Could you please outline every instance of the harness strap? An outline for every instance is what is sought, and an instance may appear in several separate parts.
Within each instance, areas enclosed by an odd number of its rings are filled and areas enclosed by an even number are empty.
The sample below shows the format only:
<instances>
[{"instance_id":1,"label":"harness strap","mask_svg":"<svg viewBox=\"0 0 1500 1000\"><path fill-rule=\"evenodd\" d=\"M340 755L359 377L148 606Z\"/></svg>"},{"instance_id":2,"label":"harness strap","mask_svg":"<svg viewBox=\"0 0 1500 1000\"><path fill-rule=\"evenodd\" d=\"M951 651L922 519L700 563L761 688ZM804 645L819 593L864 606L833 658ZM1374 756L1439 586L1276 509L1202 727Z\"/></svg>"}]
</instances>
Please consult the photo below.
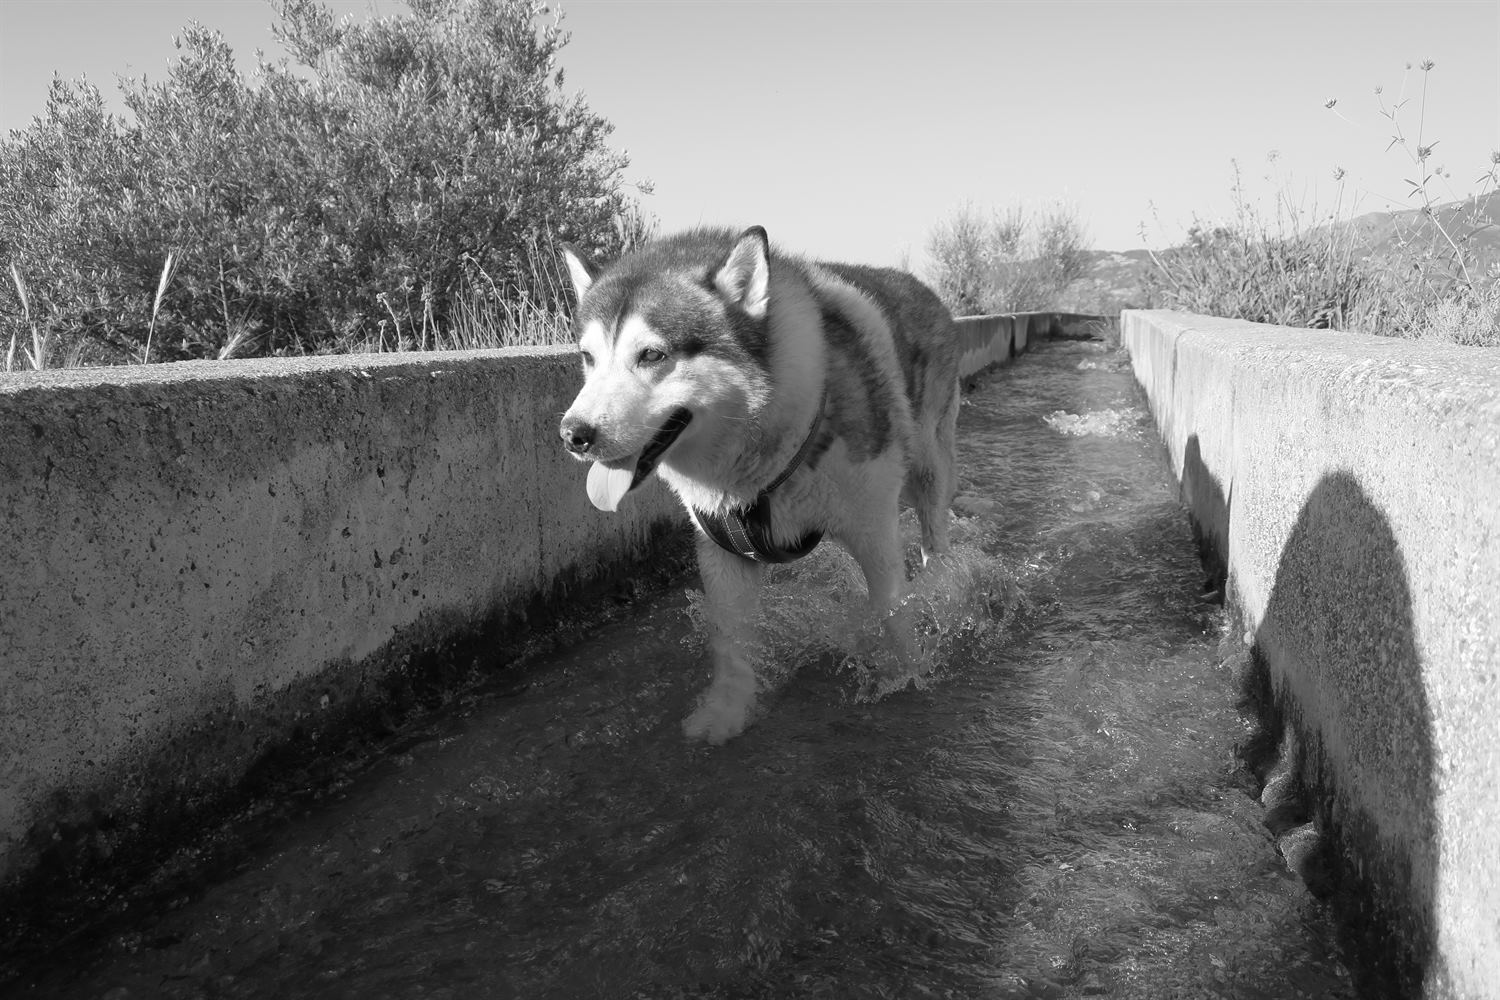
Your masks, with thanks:
<instances>
[{"instance_id":1,"label":"harness strap","mask_svg":"<svg viewBox=\"0 0 1500 1000\"><path fill-rule=\"evenodd\" d=\"M755 501L746 508L735 508L721 514L710 514L691 508L690 513L701 530L720 547L739 556L767 564L791 562L808 554L820 543L823 533L817 530L808 532L793 545L784 547L776 544L771 537L770 499L771 493L786 482L814 449L823 417L824 402L820 401L807 437L784 470L766 487L759 492Z\"/></svg>"},{"instance_id":2,"label":"harness strap","mask_svg":"<svg viewBox=\"0 0 1500 1000\"><path fill-rule=\"evenodd\" d=\"M815 445L818 432L821 426L826 401L821 399L807 436L799 449L782 472L766 487L760 493L758 499L766 496L783 484L805 460Z\"/></svg>"},{"instance_id":3,"label":"harness strap","mask_svg":"<svg viewBox=\"0 0 1500 1000\"><path fill-rule=\"evenodd\" d=\"M691 512L696 522L706 535L722 548L739 556L765 564L789 563L806 555L815 549L822 539L822 532L816 530L807 533L793 545L784 547L776 544L771 537L768 496L763 492L749 508L737 508L722 514L708 514L695 510Z\"/></svg>"}]
</instances>

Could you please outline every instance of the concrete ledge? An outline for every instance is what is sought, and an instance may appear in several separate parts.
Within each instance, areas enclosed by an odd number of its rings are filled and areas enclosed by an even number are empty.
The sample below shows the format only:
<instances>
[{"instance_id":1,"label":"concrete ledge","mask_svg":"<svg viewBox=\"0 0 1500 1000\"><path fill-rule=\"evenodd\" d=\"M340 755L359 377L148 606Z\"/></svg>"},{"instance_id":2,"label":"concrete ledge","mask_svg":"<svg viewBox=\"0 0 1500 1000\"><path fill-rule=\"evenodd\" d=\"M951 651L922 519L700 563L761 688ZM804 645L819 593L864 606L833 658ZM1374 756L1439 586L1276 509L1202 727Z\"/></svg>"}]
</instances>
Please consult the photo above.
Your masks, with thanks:
<instances>
[{"instance_id":1,"label":"concrete ledge","mask_svg":"<svg viewBox=\"0 0 1500 1000\"><path fill-rule=\"evenodd\" d=\"M1051 337L1090 338L1110 324L1104 317L1082 314L1038 312L964 317L955 320L961 340L960 377L964 381L990 368L1007 365L1018 355L1025 352L1032 340Z\"/></svg>"},{"instance_id":2,"label":"concrete ledge","mask_svg":"<svg viewBox=\"0 0 1500 1000\"><path fill-rule=\"evenodd\" d=\"M962 351L959 364L960 380L967 379L991 367L1008 365L1019 351L1015 344L1016 317L1007 315L964 317L954 320L959 334Z\"/></svg>"},{"instance_id":3,"label":"concrete ledge","mask_svg":"<svg viewBox=\"0 0 1500 1000\"><path fill-rule=\"evenodd\" d=\"M579 375L572 349L197 363L0 376L0 504L7 532L0 596L0 889L41 865L61 879L110 854L118 837L162 819L153 809L190 810L240 779L257 759L288 739L311 740L353 706L377 698L421 656L467 636L494 645L552 589L641 556L659 525L681 523L676 501L653 484L617 515L601 515L586 500L583 469L556 445L555 421L576 391Z\"/></svg>"},{"instance_id":4,"label":"concrete ledge","mask_svg":"<svg viewBox=\"0 0 1500 1000\"><path fill-rule=\"evenodd\" d=\"M1161 312L1126 311L1121 332L1194 516L1227 565L1229 600L1249 629L1278 711L1285 714L1290 773L1311 793L1319 825L1340 847L1342 881L1368 892L1370 917L1388 927L1399 993L1435 997L1494 997L1500 991L1500 675L1500 353Z\"/></svg>"}]
</instances>

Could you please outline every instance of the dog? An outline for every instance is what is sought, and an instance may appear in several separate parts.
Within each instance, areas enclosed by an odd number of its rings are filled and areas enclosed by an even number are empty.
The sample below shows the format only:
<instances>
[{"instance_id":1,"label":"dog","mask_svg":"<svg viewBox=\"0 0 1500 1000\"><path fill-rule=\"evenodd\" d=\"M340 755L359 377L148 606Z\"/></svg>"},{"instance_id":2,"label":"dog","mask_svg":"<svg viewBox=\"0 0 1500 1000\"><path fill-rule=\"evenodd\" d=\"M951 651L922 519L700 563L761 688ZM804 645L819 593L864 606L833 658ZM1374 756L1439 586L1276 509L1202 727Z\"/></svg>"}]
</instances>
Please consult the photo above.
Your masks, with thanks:
<instances>
[{"instance_id":1,"label":"dog","mask_svg":"<svg viewBox=\"0 0 1500 1000\"><path fill-rule=\"evenodd\" d=\"M898 528L899 502L914 506L920 525L923 564L949 547L948 510L957 486L955 435L959 401L957 337L951 314L931 290L906 271L804 260L773 249L763 227L743 231L703 228L650 242L601 267L568 245L562 249L578 302L574 320L585 383L559 424L562 441L573 458L591 463L586 489L596 508L613 512L628 493L656 472L678 496L695 526L713 669L711 685L682 728L688 737L718 744L743 732L753 710L757 686L751 658L762 568L806 555L825 535L847 548L863 572L872 612L890 618L906 592L905 556ZM908 656L915 649L911 630L897 626L890 633Z\"/></svg>"}]
</instances>

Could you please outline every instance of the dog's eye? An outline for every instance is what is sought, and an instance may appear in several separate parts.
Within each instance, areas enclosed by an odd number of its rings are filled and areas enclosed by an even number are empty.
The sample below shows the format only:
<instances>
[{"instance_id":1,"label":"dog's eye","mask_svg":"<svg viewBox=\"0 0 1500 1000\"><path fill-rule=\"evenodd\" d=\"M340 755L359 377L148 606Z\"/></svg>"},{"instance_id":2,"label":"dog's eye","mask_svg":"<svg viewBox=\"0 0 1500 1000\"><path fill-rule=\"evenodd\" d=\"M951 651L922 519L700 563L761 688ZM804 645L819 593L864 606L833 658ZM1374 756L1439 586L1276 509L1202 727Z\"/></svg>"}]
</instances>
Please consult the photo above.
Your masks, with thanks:
<instances>
[{"instance_id":1,"label":"dog's eye","mask_svg":"<svg viewBox=\"0 0 1500 1000\"><path fill-rule=\"evenodd\" d=\"M654 364L665 359L666 354L660 350L647 348L643 350L639 356L638 361L643 364Z\"/></svg>"},{"instance_id":2,"label":"dog's eye","mask_svg":"<svg viewBox=\"0 0 1500 1000\"><path fill-rule=\"evenodd\" d=\"M587 367L592 367L594 363L594 359L591 353L583 349L580 353L583 364Z\"/></svg>"}]
</instances>

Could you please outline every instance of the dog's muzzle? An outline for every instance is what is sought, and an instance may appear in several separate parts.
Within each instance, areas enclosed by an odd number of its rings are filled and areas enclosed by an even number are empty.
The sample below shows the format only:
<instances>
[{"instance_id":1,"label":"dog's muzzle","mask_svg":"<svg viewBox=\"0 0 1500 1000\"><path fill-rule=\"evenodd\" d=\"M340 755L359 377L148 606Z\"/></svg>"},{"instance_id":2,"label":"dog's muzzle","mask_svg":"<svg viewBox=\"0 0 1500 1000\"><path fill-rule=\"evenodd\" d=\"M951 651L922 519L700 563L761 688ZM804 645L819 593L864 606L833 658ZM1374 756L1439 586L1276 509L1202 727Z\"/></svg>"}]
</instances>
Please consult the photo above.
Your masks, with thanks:
<instances>
[{"instance_id":1,"label":"dog's muzzle","mask_svg":"<svg viewBox=\"0 0 1500 1000\"><path fill-rule=\"evenodd\" d=\"M580 418L568 416L563 419L560 428L560 435L567 450L576 455L583 455L592 447L597 432L595 427Z\"/></svg>"}]
</instances>

